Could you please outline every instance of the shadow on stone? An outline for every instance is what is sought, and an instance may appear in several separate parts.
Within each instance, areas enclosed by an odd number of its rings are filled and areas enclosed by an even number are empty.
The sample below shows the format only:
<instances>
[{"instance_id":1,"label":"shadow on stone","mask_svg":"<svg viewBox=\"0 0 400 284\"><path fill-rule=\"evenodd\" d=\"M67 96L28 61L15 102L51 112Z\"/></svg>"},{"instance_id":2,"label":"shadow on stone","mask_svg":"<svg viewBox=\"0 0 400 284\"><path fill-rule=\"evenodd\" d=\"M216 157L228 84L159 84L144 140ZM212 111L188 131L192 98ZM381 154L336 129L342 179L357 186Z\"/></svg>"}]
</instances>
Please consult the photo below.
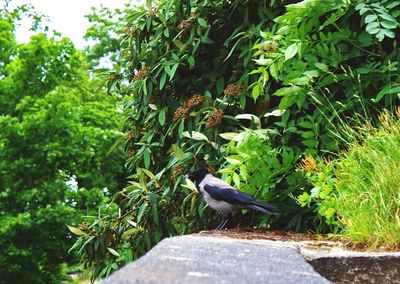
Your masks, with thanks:
<instances>
[{"instance_id":1,"label":"shadow on stone","mask_svg":"<svg viewBox=\"0 0 400 284\"><path fill-rule=\"evenodd\" d=\"M400 256L393 256L390 255L386 256L342 256L318 257L313 259L309 259L308 262L313 266L314 270L321 274L325 278L335 283L400 283Z\"/></svg>"}]
</instances>

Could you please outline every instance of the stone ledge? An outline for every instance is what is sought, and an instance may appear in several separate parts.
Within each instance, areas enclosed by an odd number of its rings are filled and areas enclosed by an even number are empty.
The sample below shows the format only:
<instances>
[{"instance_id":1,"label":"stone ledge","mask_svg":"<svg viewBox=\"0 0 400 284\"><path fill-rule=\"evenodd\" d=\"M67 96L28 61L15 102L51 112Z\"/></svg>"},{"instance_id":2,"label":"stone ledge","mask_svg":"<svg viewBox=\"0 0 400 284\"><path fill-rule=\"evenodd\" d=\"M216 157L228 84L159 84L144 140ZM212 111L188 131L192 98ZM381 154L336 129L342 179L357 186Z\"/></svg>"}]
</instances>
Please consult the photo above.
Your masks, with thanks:
<instances>
[{"instance_id":1,"label":"stone ledge","mask_svg":"<svg viewBox=\"0 0 400 284\"><path fill-rule=\"evenodd\" d=\"M226 238L195 236L191 235L169 238L162 241L143 257L117 271L100 283L105 284L160 283L197 283L201 284L218 283L302 283L330 283L317 273L313 269L298 252L296 246L288 246L268 244L264 241L251 241Z\"/></svg>"},{"instance_id":2,"label":"stone ledge","mask_svg":"<svg viewBox=\"0 0 400 284\"><path fill-rule=\"evenodd\" d=\"M304 241L252 239L244 239L230 238L229 234L221 233L211 234L207 232L203 234L176 237L163 240L143 257L119 270L109 277L101 282L105 284L118 283L124 284L139 283L287 283L327 283L331 281L335 283L400 283L400 252L360 252L346 250L337 243L328 241L318 241L310 240Z\"/></svg>"}]
</instances>

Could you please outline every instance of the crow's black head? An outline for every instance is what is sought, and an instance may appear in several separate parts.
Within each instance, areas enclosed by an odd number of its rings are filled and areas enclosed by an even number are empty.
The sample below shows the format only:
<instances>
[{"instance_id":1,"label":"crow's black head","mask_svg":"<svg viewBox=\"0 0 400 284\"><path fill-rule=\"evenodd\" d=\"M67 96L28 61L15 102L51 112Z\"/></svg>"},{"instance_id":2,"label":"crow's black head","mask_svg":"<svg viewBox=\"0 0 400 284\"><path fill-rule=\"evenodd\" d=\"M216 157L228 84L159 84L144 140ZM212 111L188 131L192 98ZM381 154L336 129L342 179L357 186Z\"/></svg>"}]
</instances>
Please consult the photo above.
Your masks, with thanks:
<instances>
[{"instance_id":1,"label":"crow's black head","mask_svg":"<svg viewBox=\"0 0 400 284\"><path fill-rule=\"evenodd\" d=\"M197 182L195 183L200 183L208 173L209 173L207 169L203 168L201 168L197 170L187 174L186 176L185 174L185 178L187 178L191 180Z\"/></svg>"}]
</instances>

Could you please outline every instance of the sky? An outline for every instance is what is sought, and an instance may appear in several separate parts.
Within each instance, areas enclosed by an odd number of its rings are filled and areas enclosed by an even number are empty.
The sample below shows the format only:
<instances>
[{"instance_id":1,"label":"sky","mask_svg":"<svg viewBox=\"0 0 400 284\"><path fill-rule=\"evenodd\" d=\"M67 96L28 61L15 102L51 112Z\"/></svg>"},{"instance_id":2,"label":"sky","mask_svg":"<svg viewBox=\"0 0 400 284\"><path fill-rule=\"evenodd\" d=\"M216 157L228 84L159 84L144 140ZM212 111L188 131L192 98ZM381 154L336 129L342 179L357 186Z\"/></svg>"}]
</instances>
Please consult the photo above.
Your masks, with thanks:
<instances>
[{"instance_id":1,"label":"sky","mask_svg":"<svg viewBox=\"0 0 400 284\"><path fill-rule=\"evenodd\" d=\"M77 48L82 48L86 45L83 39L83 36L89 26L89 22L85 17L85 15L90 13L92 7L99 7L102 5L111 8L123 8L125 3L130 2L127 0L12 0L12 6L28 3L34 6L39 13L49 16L51 22L49 24L50 30L55 30L61 33L65 37L70 38L75 44ZM21 25L17 30L16 35L18 43L28 42L30 37L33 33L29 31L29 22L22 20ZM132 0L131 3L141 3L143 0Z\"/></svg>"}]
</instances>

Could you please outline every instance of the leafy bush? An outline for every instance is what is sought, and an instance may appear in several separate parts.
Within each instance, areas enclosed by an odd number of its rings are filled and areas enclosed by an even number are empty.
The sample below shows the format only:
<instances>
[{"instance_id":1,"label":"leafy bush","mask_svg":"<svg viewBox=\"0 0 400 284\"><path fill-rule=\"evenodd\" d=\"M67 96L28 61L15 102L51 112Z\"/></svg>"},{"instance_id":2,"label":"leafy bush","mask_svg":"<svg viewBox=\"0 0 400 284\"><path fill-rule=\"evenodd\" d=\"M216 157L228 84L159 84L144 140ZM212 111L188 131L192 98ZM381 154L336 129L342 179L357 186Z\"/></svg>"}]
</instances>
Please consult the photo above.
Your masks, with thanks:
<instances>
[{"instance_id":1,"label":"leafy bush","mask_svg":"<svg viewBox=\"0 0 400 284\"><path fill-rule=\"evenodd\" d=\"M392 32L398 28L399 16L395 9L397 1L366 1L362 3L342 0L266 1L199 1L159 1L157 6L138 7L126 10L126 27L114 70L106 73L108 90L123 98L125 117L127 168L132 172L130 184L116 195L108 211L101 211L90 226L85 229L75 246L87 266L94 268L94 277L106 276L111 270L148 250L163 237L195 231L213 224L215 218L197 195L189 188L180 186L182 174L194 168L206 165L222 171L227 179L249 193L254 193L265 201L271 198L281 206L284 214L271 225L300 230L310 229L324 231L335 226L329 208L320 208L329 219L320 219L315 212L315 203L310 208L296 206L293 197L308 191L304 175L294 170L300 158L310 155L321 157L339 152L341 145L336 125L339 118L367 112L377 113L385 107L389 109L398 103L399 55L396 36ZM242 135L243 128L251 129L237 142L234 137ZM254 167L256 163L261 169L271 175L262 175ZM368 24L378 20L380 27L371 28ZM267 219L260 218L258 224L265 227ZM374 12L378 13L377 19L367 16ZM252 222L251 215L245 215L246 222ZM258 146L251 150L252 143Z\"/></svg>"},{"instance_id":2,"label":"leafy bush","mask_svg":"<svg viewBox=\"0 0 400 284\"><path fill-rule=\"evenodd\" d=\"M398 38L394 37L392 30L399 27L400 16L396 8L400 3L399 1L367 1L358 5L357 1L336 0L326 1L305 0L286 6L287 11L275 19L277 24L272 30L261 33L261 37L255 46L256 62L260 66L251 73L260 75L257 84L253 85L253 95L270 97L271 102L270 106L291 111L288 123L280 125L287 134L285 144L299 148L298 141L304 146L303 150L306 155L319 155L338 151L338 141L332 133L337 132L336 125L340 117L353 116L369 112L371 117L386 107L390 109L399 102L397 95L400 89L397 83L399 78L398 65L400 55L397 48ZM372 20L371 12L379 16L373 20L386 19L381 30L371 30L369 26Z\"/></svg>"},{"instance_id":3,"label":"leafy bush","mask_svg":"<svg viewBox=\"0 0 400 284\"><path fill-rule=\"evenodd\" d=\"M336 160L313 167L309 167L310 162L303 163L303 169L306 169L311 181L315 187L311 190L310 194L306 193L300 196L298 200L303 206L315 201L318 205L318 214L330 221L337 229L341 229L343 234L355 243L361 243L370 247L375 248L380 246L399 249L400 243L400 217L399 213L400 203L398 186L400 182L400 151L398 146L400 142L400 119L384 113L380 116L381 126L376 128L369 125L362 127L356 131L352 131L352 140L347 151L341 153Z\"/></svg>"},{"instance_id":4,"label":"leafy bush","mask_svg":"<svg viewBox=\"0 0 400 284\"><path fill-rule=\"evenodd\" d=\"M306 215L307 210L299 211L293 200L290 196L299 192L305 184L305 180L303 175L295 170L300 153L295 151L291 148L283 146L280 148L273 147L273 138L277 134L270 131L260 129L258 130L249 130L239 133L230 133L220 134L225 137L232 139L224 151L226 161L225 165L219 171L223 176L226 181L231 183L238 189L261 200L268 200L273 202L280 207L280 220L287 228L294 227L298 230L302 228L299 226L307 221L300 219L312 217ZM264 227L270 223L269 216L261 215L259 218L259 226ZM297 229L294 224L298 226Z\"/></svg>"}]
</instances>

